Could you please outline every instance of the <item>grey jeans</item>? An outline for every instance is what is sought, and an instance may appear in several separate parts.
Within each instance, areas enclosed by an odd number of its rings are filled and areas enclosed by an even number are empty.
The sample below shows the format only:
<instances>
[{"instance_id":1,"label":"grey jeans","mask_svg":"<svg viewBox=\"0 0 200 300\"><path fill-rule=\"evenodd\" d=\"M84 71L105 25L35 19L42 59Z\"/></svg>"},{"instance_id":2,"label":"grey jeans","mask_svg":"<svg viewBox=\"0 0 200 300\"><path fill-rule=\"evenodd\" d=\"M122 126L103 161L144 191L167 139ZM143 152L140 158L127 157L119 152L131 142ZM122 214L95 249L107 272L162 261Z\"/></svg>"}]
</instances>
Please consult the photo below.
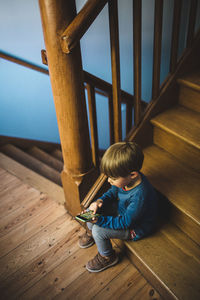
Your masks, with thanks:
<instances>
[{"instance_id":1,"label":"grey jeans","mask_svg":"<svg viewBox=\"0 0 200 300\"><path fill-rule=\"evenodd\" d=\"M108 256L112 255L113 251L111 242L110 240L111 238L123 240L128 240L131 238L130 233L131 232L127 229L121 230L117 230L99 227L100 226L88 222L87 224L88 228L92 231L92 235L95 241L99 253L104 256Z\"/></svg>"}]
</instances>

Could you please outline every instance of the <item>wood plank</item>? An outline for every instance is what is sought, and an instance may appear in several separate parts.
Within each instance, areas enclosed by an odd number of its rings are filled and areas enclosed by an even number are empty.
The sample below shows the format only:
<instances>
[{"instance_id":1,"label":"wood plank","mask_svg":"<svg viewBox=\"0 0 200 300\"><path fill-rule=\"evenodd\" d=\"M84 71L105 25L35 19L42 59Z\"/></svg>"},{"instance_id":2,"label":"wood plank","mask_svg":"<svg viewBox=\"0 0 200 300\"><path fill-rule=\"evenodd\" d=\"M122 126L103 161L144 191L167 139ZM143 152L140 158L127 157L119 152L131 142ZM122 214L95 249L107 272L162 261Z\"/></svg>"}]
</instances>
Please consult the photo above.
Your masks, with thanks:
<instances>
[{"instance_id":1,"label":"wood plank","mask_svg":"<svg viewBox=\"0 0 200 300\"><path fill-rule=\"evenodd\" d=\"M164 112L155 117L152 121L153 124L177 136L192 146L200 150L200 114L180 106L177 106Z\"/></svg>"},{"instance_id":2,"label":"wood plank","mask_svg":"<svg viewBox=\"0 0 200 300\"><path fill-rule=\"evenodd\" d=\"M156 127L155 126L153 135L154 143L155 144L162 148L166 151L173 155L179 161L198 172L200 171L200 153L198 148L192 146L188 143L183 140L178 136L170 132L158 127ZM179 131L178 134L180 133Z\"/></svg>"},{"instance_id":3,"label":"wood plank","mask_svg":"<svg viewBox=\"0 0 200 300\"><path fill-rule=\"evenodd\" d=\"M14 212L18 211L24 207L25 204L25 207L29 201L30 203L31 198L38 197L39 199L40 193L41 192L36 191L34 188L27 185L20 185L22 186L17 186L0 198L1 199L0 210L0 219L4 218Z\"/></svg>"},{"instance_id":4,"label":"wood plank","mask_svg":"<svg viewBox=\"0 0 200 300\"><path fill-rule=\"evenodd\" d=\"M0 197L4 197L3 196L11 191L12 191L13 188L18 187L22 184L21 183L16 177L12 176L10 176L10 174L6 172L6 173L1 175L0 178Z\"/></svg>"},{"instance_id":5,"label":"wood plank","mask_svg":"<svg viewBox=\"0 0 200 300\"><path fill-rule=\"evenodd\" d=\"M196 259L185 253L169 240L165 235L160 232L158 232L144 240L137 241L136 243L131 242L125 243L130 250L130 257L133 262L150 282L154 285L163 297L167 299L198 299L200 294L199 282L200 274L200 265Z\"/></svg>"},{"instance_id":6,"label":"wood plank","mask_svg":"<svg viewBox=\"0 0 200 300\"><path fill-rule=\"evenodd\" d=\"M1 271L0 276L0 281L5 279L20 268L22 267L31 260L35 258L40 254L56 244L59 239L64 235L70 224L66 221L70 219L69 215L65 214L47 227L40 231L40 233L32 237L24 243L5 256L0 259L0 267Z\"/></svg>"},{"instance_id":7,"label":"wood plank","mask_svg":"<svg viewBox=\"0 0 200 300\"><path fill-rule=\"evenodd\" d=\"M57 295L56 299L60 299L58 300L65 299L81 299L82 295L83 295L89 299L93 299L94 296L104 288L104 287L124 270L130 262L128 261L126 257L121 256L120 261L120 263L115 266L111 268L109 268L103 272L98 273L94 274L87 271L83 272L78 278L77 276L77 280L72 282L70 285L66 286L64 290ZM114 250L117 250L116 246ZM92 252L95 254L96 256L96 252ZM96 251L96 249L93 250Z\"/></svg>"},{"instance_id":8,"label":"wood plank","mask_svg":"<svg viewBox=\"0 0 200 300\"><path fill-rule=\"evenodd\" d=\"M58 241L51 246L53 247L47 247L45 251L39 252L37 256L31 259L23 266L0 283L0 287L4 296L8 298L13 296L18 297L25 292L30 288L33 289L34 284L39 284L40 281L58 266L68 259L71 255L72 259L72 264L74 261L73 257L79 248L77 241L78 239L78 235L83 233L83 228L76 222L69 219L66 221L69 225L65 228L65 232ZM57 271L53 280L60 280L60 275Z\"/></svg>"},{"instance_id":9,"label":"wood plank","mask_svg":"<svg viewBox=\"0 0 200 300\"><path fill-rule=\"evenodd\" d=\"M30 195L27 194L26 198L24 203L15 210L14 210L9 214L5 216L0 219L0 237L4 236L5 235L13 229L11 228L18 226L24 222L30 216L36 213L45 205L48 200L46 196L45 195L41 195L39 196L34 193L30 193ZM23 206L24 208L23 212L22 210Z\"/></svg>"},{"instance_id":10,"label":"wood plank","mask_svg":"<svg viewBox=\"0 0 200 300\"><path fill-rule=\"evenodd\" d=\"M20 299L32 299L35 297L39 297L45 299L51 299L61 292L67 289L68 285L78 278L81 274L85 272L85 265L88 259L94 255L94 247L83 249L78 249L74 254L69 257L50 272L32 287L28 290L22 295L21 294Z\"/></svg>"},{"instance_id":11,"label":"wood plank","mask_svg":"<svg viewBox=\"0 0 200 300\"><path fill-rule=\"evenodd\" d=\"M146 280L140 275L134 266L129 264L126 268L125 268L118 274L116 274L116 277L112 279L109 283L96 294L93 299L97 300L104 299L104 300L113 298L114 299L129 299L133 298L134 294L136 294L140 288L144 286L146 284ZM130 298L130 293L128 293L128 291L134 284L134 293L132 293ZM124 293L126 293L126 297L124 297Z\"/></svg>"},{"instance_id":12,"label":"wood plank","mask_svg":"<svg viewBox=\"0 0 200 300\"><path fill-rule=\"evenodd\" d=\"M15 224L9 229L12 229L0 238L0 257L8 253L23 243L33 235L40 231L42 228L46 227L46 225L51 223L61 216L66 213L66 212L63 206L60 206L52 200L51 201L48 197L48 201L41 206L36 208L33 213L29 213L27 217L21 220L23 221L16 226ZM23 215L25 214L24 210L22 214ZM19 215L17 219L21 217Z\"/></svg>"},{"instance_id":13,"label":"wood plank","mask_svg":"<svg viewBox=\"0 0 200 300\"><path fill-rule=\"evenodd\" d=\"M65 203L64 193L62 187L61 187L36 173L33 171L23 166L12 159L1 153L0 154L0 166L23 181L24 182L34 187L40 191L51 196L52 199L58 203L63 204Z\"/></svg>"},{"instance_id":14,"label":"wood plank","mask_svg":"<svg viewBox=\"0 0 200 300\"><path fill-rule=\"evenodd\" d=\"M154 299L159 300L164 299L149 285L151 284L146 283L143 288L140 289L138 293L134 296L134 300L150 300Z\"/></svg>"}]
</instances>

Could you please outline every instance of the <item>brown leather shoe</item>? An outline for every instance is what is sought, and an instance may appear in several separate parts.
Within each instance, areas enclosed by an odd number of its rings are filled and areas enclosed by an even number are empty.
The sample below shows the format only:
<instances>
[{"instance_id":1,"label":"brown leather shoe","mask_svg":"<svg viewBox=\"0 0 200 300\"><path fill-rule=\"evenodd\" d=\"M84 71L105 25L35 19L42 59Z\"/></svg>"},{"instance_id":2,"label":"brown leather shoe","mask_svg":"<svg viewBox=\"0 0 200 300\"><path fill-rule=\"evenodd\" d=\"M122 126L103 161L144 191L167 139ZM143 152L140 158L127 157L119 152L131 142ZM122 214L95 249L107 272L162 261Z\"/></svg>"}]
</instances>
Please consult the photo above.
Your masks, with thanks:
<instances>
[{"instance_id":1,"label":"brown leather shoe","mask_svg":"<svg viewBox=\"0 0 200 300\"><path fill-rule=\"evenodd\" d=\"M115 252L114 250L112 256L106 257L103 256L99 253L91 260L87 263L86 268L89 272L99 272L104 270L108 268L109 267L113 266L118 263L119 259Z\"/></svg>"},{"instance_id":2,"label":"brown leather shoe","mask_svg":"<svg viewBox=\"0 0 200 300\"><path fill-rule=\"evenodd\" d=\"M89 236L87 232L85 233L79 237L79 247L82 248L87 248L93 245L95 242L92 236L90 234Z\"/></svg>"}]
</instances>

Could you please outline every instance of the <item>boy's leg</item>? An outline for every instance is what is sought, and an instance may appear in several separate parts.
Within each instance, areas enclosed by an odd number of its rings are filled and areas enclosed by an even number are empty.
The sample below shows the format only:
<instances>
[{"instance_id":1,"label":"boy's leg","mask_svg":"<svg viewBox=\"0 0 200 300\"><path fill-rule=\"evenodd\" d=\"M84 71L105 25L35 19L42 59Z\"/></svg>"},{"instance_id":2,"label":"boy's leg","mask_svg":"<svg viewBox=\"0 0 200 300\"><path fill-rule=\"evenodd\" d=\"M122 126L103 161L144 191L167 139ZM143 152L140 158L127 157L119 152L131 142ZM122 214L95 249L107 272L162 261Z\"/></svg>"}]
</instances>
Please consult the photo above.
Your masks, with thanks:
<instances>
[{"instance_id":1,"label":"boy's leg","mask_svg":"<svg viewBox=\"0 0 200 300\"><path fill-rule=\"evenodd\" d=\"M112 245L110 241L111 238L117 238L122 240L126 240L130 238L130 234L129 230L116 230L104 228L98 226L94 224L92 227L92 234L95 241L97 245L98 250L98 254L91 260L87 263L86 267L88 271L93 272L99 272L104 270L114 265L118 262L118 257L115 252L112 248Z\"/></svg>"},{"instance_id":2,"label":"boy's leg","mask_svg":"<svg viewBox=\"0 0 200 300\"><path fill-rule=\"evenodd\" d=\"M88 225L85 233L80 236L79 237L79 247L82 248L87 248L93 245L95 242L92 236L92 228L93 224L88 222L87 225Z\"/></svg>"},{"instance_id":3,"label":"boy's leg","mask_svg":"<svg viewBox=\"0 0 200 300\"><path fill-rule=\"evenodd\" d=\"M117 230L99 227L98 225L92 224L92 235L94 239L98 249L98 251L102 256L106 256L107 257L111 255L112 255L113 251L112 246L110 239L112 238L115 239L126 240L130 239L130 232L128 229L122 230Z\"/></svg>"}]
</instances>

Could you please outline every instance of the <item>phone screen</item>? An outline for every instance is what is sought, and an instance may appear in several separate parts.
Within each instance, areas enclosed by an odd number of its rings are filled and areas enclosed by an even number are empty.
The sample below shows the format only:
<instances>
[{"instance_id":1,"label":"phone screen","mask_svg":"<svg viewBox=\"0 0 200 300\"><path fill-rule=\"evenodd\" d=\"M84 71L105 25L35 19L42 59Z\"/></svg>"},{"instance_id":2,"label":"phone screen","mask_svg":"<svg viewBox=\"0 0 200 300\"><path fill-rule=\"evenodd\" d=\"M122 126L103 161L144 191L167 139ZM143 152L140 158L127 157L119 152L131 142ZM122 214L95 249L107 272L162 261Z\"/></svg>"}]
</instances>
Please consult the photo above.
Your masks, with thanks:
<instances>
[{"instance_id":1,"label":"phone screen","mask_svg":"<svg viewBox=\"0 0 200 300\"><path fill-rule=\"evenodd\" d=\"M92 218L98 217L101 215L99 214L93 214L93 213L92 211L88 211L84 213L76 216L75 218L78 220L82 221L83 222L88 222L92 220Z\"/></svg>"}]
</instances>

